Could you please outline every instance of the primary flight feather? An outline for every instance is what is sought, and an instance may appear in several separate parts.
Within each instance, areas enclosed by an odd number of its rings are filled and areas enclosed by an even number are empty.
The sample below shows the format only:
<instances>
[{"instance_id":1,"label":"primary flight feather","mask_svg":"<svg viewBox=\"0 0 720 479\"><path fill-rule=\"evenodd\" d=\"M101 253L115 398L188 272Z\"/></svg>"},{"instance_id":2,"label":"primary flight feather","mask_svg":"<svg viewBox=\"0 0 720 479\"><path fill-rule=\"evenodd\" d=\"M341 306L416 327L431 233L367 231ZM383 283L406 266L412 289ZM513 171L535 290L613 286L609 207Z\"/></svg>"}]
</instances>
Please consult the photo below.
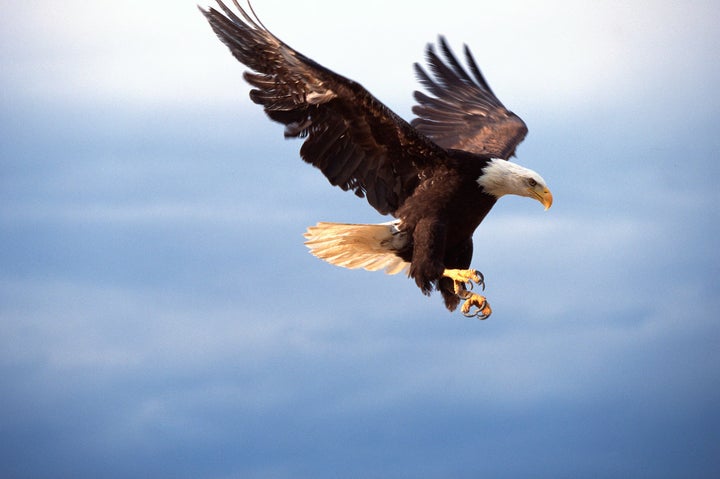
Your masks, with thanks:
<instances>
[{"instance_id":1,"label":"primary flight feather","mask_svg":"<svg viewBox=\"0 0 720 479\"><path fill-rule=\"evenodd\" d=\"M465 55L471 74L464 69L441 36L439 43L442 58L428 45L427 58L430 73L415 65L420 82L434 97L415 91L417 117L410 125L355 82L330 71L282 42L233 0L237 13L218 0L219 9L201 10L217 35L239 61L250 69L243 76L253 88L249 95L274 120L285 125L285 137L304 138L300 153L302 159L321 170L331 184L365 198L380 214L396 217L394 221L374 225L321 223L307 229L306 243L314 255L338 266L376 270L383 269L392 274L405 270L425 294L439 289L448 309L454 310L463 299L462 312L469 316L488 317L492 310L484 297L470 290L475 283L484 286L483 275L470 267L473 249L472 234L499 198L507 193L534 198L549 209L553 197L540 174L507 160L528 132L525 124L495 97L466 46Z\"/></svg>"}]
</instances>

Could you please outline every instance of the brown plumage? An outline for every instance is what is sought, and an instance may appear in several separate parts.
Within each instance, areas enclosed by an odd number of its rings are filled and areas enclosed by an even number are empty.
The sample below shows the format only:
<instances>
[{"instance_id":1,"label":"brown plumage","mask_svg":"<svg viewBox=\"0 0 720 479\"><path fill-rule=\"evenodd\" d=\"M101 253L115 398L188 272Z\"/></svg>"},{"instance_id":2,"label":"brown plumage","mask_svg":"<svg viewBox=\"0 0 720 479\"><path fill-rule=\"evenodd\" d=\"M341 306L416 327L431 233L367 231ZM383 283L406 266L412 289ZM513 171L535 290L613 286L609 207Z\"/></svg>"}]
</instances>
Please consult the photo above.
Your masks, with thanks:
<instances>
[{"instance_id":1,"label":"brown plumage","mask_svg":"<svg viewBox=\"0 0 720 479\"><path fill-rule=\"evenodd\" d=\"M415 91L414 96L419 105L413 106L413 111L418 117L412 121L412 126L430 138L437 144L445 148L459 149L493 158L508 159L515 154L516 147L525 137L528 131L524 122L515 114L507 110L494 94L480 71L468 47L463 48L472 77L464 70L447 44L445 38L441 36L438 43L446 61L440 58L431 44L427 46L426 56L429 67L434 77L430 76L417 62L414 66L419 80L435 97L431 97L419 91Z\"/></svg>"},{"instance_id":2,"label":"brown plumage","mask_svg":"<svg viewBox=\"0 0 720 479\"><path fill-rule=\"evenodd\" d=\"M251 90L250 97L254 102L262 105L270 118L286 125L285 136L306 138L299 153L304 160L320 169L332 184L366 197L369 203L382 214L393 213L412 192L418 183L418 172L424 168L441 162L445 155L444 150L422 135L372 96L360 85L330 71L286 45L252 18L235 2L243 18L241 19L222 3L218 2L225 16L213 9L204 12L214 30L236 58L256 73L246 72L244 77L255 89Z\"/></svg>"},{"instance_id":3,"label":"brown plumage","mask_svg":"<svg viewBox=\"0 0 720 479\"><path fill-rule=\"evenodd\" d=\"M392 214L399 221L380 225L342 225L321 223L307 231L308 245L316 255L332 263L353 268L407 270L425 294L435 288L441 289L447 308L454 309L461 298L466 298L465 285L445 277L446 269L468 269L472 255L472 234L500 196L509 193L531 196L530 188L523 181L545 186L538 174L516 165L501 166L493 158L509 158L527 131L521 119L506 110L489 88L466 47L466 56L472 77L461 66L441 36L439 43L445 62L428 46L427 57L432 76L416 65L419 80L435 97L416 92L417 105L413 111L419 116L410 124L395 114L360 85L331 71L291 48L271 33L234 0L239 15L218 0L221 12L215 9L201 10L218 36L240 62L251 69L243 76L253 87L250 98L262 106L269 118L285 125L285 137L304 139L300 152L302 159L321 170L331 184L365 198L380 214ZM482 186L480 179L489 173L493 180Z\"/></svg>"}]
</instances>

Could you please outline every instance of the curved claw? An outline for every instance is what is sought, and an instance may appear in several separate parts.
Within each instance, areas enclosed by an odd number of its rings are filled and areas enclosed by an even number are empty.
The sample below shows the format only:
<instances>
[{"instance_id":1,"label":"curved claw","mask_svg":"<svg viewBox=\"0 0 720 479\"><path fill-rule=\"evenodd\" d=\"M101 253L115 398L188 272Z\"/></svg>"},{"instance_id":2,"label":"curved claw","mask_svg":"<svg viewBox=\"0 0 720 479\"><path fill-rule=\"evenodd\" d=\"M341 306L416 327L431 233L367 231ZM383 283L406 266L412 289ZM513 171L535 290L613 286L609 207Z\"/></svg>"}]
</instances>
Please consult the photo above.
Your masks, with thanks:
<instances>
[{"instance_id":1,"label":"curved claw","mask_svg":"<svg viewBox=\"0 0 720 479\"><path fill-rule=\"evenodd\" d=\"M458 293L460 289L467 290L472 290L476 284L480 286L483 291L485 290L485 281L484 276L480 271L472 269L463 270L457 269L446 269L442 275L453 280L455 287L455 292Z\"/></svg>"},{"instance_id":2,"label":"curved claw","mask_svg":"<svg viewBox=\"0 0 720 479\"><path fill-rule=\"evenodd\" d=\"M480 272L476 270L473 270L475 274L473 278L469 279L468 281L464 283L467 291L472 291L475 285L476 284L480 286L482 292L485 290L485 286L484 275Z\"/></svg>"},{"instance_id":3,"label":"curved claw","mask_svg":"<svg viewBox=\"0 0 720 479\"><path fill-rule=\"evenodd\" d=\"M462 313L465 317L472 318L476 317L480 320L484 320L488 318L490 314L484 314L482 310L478 308L477 311L470 311L466 313Z\"/></svg>"},{"instance_id":4,"label":"curved claw","mask_svg":"<svg viewBox=\"0 0 720 479\"><path fill-rule=\"evenodd\" d=\"M467 317L476 317L482 320L487 319L492 314L492 310L484 297L473 293L470 293L462 297L466 300L461 309L462 314Z\"/></svg>"},{"instance_id":5,"label":"curved claw","mask_svg":"<svg viewBox=\"0 0 720 479\"><path fill-rule=\"evenodd\" d=\"M482 291L486 290L485 289L485 283L484 276L480 271L476 271L478 278L477 284L480 285Z\"/></svg>"},{"instance_id":6,"label":"curved claw","mask_svg":"<svg viewBox=\"0 0 720 479\"><path fill-rule=\"evenodd\" d=\"M484 277L483 273L477 270L468 270L471 274L466 284L469 290L472 290L475 284L479 285L484 292L485 288L485 284Z\"/></svg>"}]
</instances>

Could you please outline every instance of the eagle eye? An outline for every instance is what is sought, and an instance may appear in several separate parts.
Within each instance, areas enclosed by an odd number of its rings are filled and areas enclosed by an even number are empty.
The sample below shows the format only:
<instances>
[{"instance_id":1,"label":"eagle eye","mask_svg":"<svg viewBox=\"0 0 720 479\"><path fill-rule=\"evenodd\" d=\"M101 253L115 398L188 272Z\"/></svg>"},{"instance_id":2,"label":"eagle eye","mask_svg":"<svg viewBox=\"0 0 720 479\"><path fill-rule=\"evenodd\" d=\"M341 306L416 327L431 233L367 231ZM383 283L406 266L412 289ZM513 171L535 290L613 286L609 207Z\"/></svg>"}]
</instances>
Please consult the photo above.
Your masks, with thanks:
<instances>
[{"instance_id":1,"label":"eagle eye","mask_svg":"<svg viewBox=\"0 0 720 479\"><path fill-rule=\"evenodd\" d=\"M529 178L528 181L529 186L531 187L535 187L537 185L537 181L535 179L531 178Z\"/></svg>"}]
</instances>

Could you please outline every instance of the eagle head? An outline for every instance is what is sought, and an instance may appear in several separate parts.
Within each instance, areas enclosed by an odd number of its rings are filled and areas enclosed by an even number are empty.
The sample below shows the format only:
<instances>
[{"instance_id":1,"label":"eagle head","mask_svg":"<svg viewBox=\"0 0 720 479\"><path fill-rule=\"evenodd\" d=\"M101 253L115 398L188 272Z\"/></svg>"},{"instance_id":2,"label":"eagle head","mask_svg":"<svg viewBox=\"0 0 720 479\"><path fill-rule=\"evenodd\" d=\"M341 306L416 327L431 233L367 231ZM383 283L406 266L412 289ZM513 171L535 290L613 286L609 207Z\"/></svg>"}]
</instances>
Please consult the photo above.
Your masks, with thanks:
<instances>
[{"instance_id":1,"label":"eagle head","mask_svg":"<svg viewBox=\"0 0 720 479\"><path fill-rule=\"evenodd\" d=\"M529 197L538 201L544 206L546 210L550 208L553 202L553 197L545 181L537 172L506 160L498 159L491 159L483 169L481 176L476 180L483 191L497 198L507 194Z\"/></svg>"}]
</instances>

